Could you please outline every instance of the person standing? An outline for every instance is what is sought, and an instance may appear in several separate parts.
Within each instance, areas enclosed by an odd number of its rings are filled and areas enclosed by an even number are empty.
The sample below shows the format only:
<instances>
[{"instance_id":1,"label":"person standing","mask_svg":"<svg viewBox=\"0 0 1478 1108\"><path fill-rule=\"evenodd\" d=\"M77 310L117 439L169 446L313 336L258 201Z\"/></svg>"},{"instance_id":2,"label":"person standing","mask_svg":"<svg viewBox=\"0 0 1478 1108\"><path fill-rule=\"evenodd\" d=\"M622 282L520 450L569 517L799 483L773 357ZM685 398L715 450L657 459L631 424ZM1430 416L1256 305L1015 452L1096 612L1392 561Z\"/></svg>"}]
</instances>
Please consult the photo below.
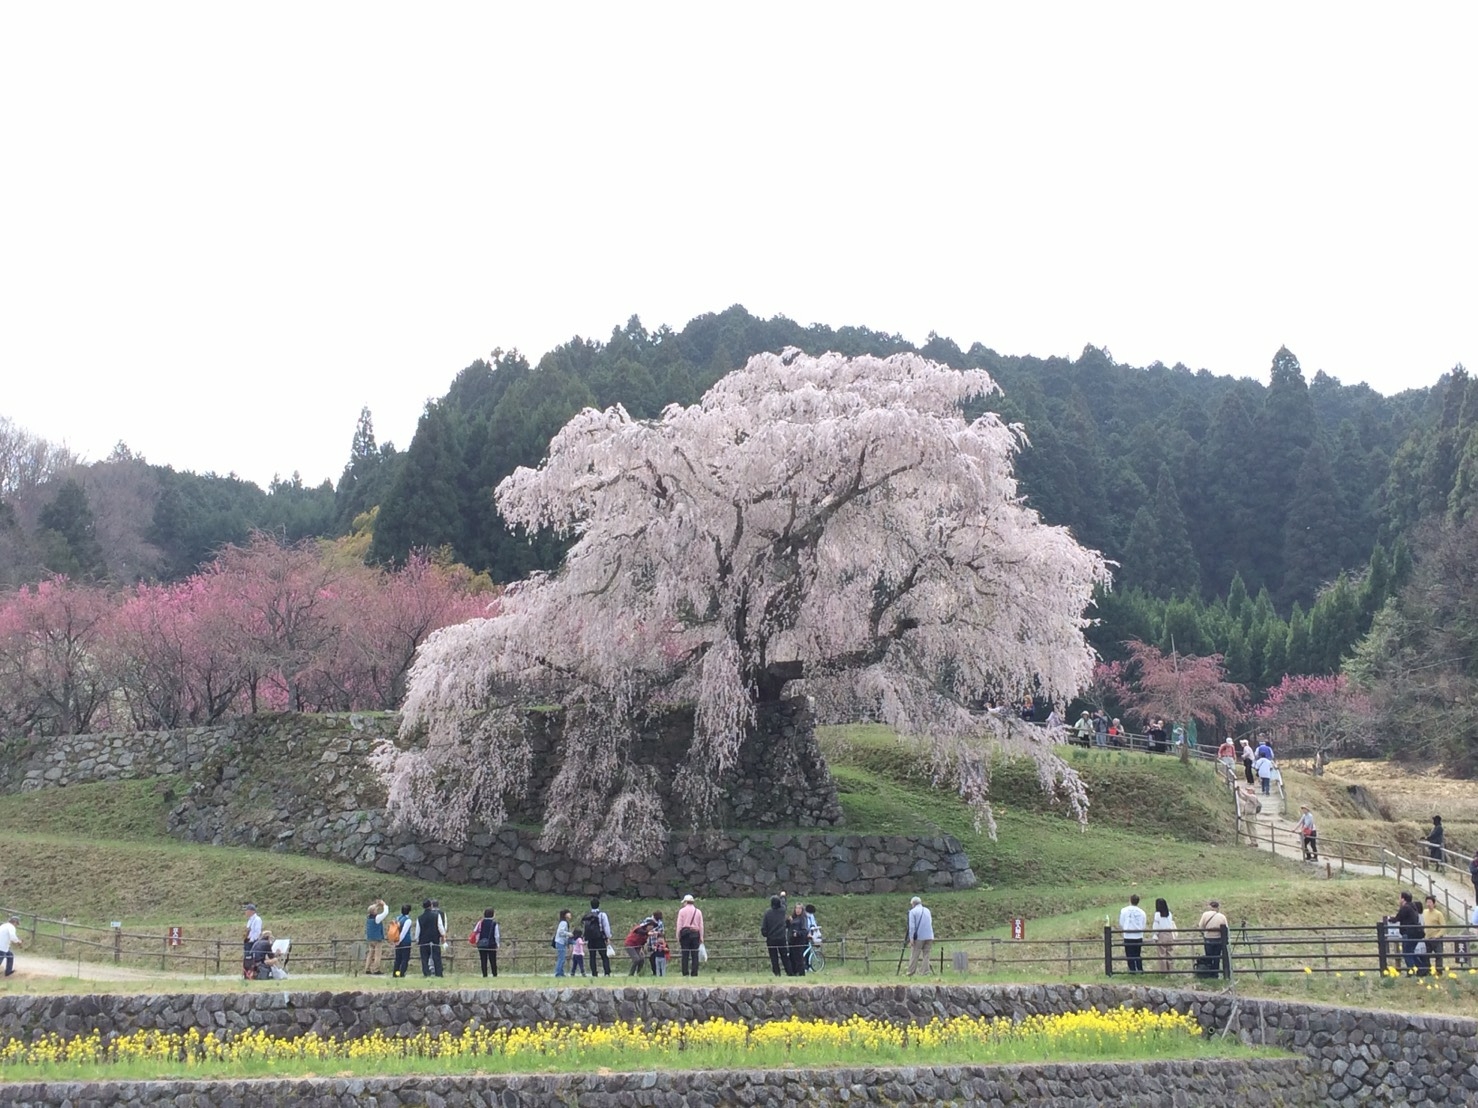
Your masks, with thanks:
<instances>
[{"instance_id":1,"label":"person standing","mask_svg":"<svg viewBox=\"0 0 1478 1108\"><path fill-rule=\"evenodd\" d=\"M1155 911L1151 921L1152 937L1157 953L1157 968L1162 973L1170 973L1173 968L1173 948L1176 936L1176 924L1165 898L1156 898Z\"/></svg>"},{"instance_id":2,"label":"person standing","mask_svg":"<svg viewBox=\"0 0 1478 1108\"><path fill-rule=\"evenodd\" d=\"M1256 756L1248 740L1244 739L1242 743L1241 759L1244 769L1247 785L1255 785L1254 765Z\"/></svg>"},{"instance_id":3,"label":"person standing","mask_svg":"<svg viewBox=\"0 0 1478 1108\"><path fill-rule=\"evenodd\" d=\"M1198 929L1202 934L1206 976L1218 976L1224 952L1228 919L1221 911L1218 900L1210 900L1198 923Z\"/></svg>"},{"instance_id":4,"label":"person standing","mask_svg":"<svg viewBox=\"0 0 1478 1108\"><path fill-rule=\"evenodd\" d=\"M1073 728L1074 740L1077 744L1086 747L1091 745L1095 729L1094 724L1089 712L1084 710Z\"/></svg>"},{"instance_id":5,"label":"person standing","mask_svg":"<svg viewBox=\"0 0 1478 1108\"><path fill-rule=\"evenodd\" d=\"M586 976L585 963L586 944L583 935L578 932L573 932L573 940L569 945L571 959L570 976Z\"/></svg>"},{"instance_id":6,"label":"person standing","mask_svg":"<svg viewBox=\"0 0 1478 1108\"><path fill-rule=\"evenodd\" d=\"M243 905L246 916L243 945L243 972L253 967L253 949L256 942L260 939L263 928L263 923L254 903L247 903Z\"/></svg>"},{"instance_id":7,"label":"person standing","mask_svg":"<svg viewBox=\"0 0 1478 1108\"><path fill-rule=\"evenodd\" d=\"M1444 830L1441 815L1433 815L1433 826L1426 836L1430 861L1440 866L1444 859Z\"/></svg>"},{"instance_id":8,"label":"person standing","mask_svg":"<svg viewBox=\"0 0 1478 1108\"><path fill-rule=\"evenodd\" d=\"M397 921L399 933L395 948L392 976L403 979L408 971L412 947L415 937L416 924L411 914L412 905L408 903L402 905Z\"/></svg>"},{"instance_id":9,"label":"person standing","mask_svg":"<svg viewBox=\"0 0 1478 1108\"><path fill-rule=\"evenodd\" d=\"M1433 895L1428 895L1425 900L1425 906L1422 919L1424 929L1428 963L1439 977L1444 973L1444 942L1446 923L1446 918Z\"/></svg>"},{"instance_id":10,"label":"person standing","mask_svg":"<svg viewBox=\"0 0 1478 1108\"><path fill-rule=\"evenodd\" d=\"M1422 966L1422 955L1417 952L1417 943L1424 941L1425 935L1421 915L1415 906L1412 895L1409 891L1403 891L1400 895L1395 922L1399 929L1401 940L1404 966L1409 970L1420 970Z\"/></svg>"},{"instance_id":11,"label":"person standing","mask_svg":"<svg viewBox=\"0 0 1478 1108\"><path fill-rule=\"evenodd\" d=\"M1317 831L1309 804L1300 805L1301 814L1298 826L1302 838L1303 856L1304 860L1318 861L1317 848Z\"/></svg>"},{"instance_id":12,"label":"person standing","mask_svg":"<svg viewBox=\"0 0 1478 1108\"><path fill-rule=\"evenodd\" d=\"M698 976L700 963L699 950L704 941L704 924L702 911L697 907L692 894L685 894L675 922L680 950L682 976Z\"/></svg>"},{"instance_id":13,"label":"person standing","mask_svg":"<svg viewBox=\"0 0 1478 1108\"><path fill-rule=\"evenodd\" d=\"M561 909L558 915L556 931L552 939L552 945L556 952L556 964L554 977L565 977L566 961L571 932L570 922L572 914L569 909Z\"/></svg>"},{"instance_id":14,"label":"person standing","mask_svg":"<svg viewBox=\"0 0 1478 1108\"><path fill-rule=\"evenodd\" d=\"M476 931L476 945L479 953L481 973L484 978L488 977L491 969L491 977L498 977L497 962L497 954L500 944L500 930L495 918L495 910L490 907L485 909L482 919L478 923Z\"/></svg>"},{"instance_id":15,"label":"person standing","mask_svg":"<svg viewBox=\"0 0 1478 1108\"><path fill-rule=\"evenodd\" d=\"M922 904L921 898L916 896L911 899L907 922L911 954L907 974L912 977L921 965L923 975L928 976L932 973L929 960L934 936L932 925L932 914L928 908Z\"/></svg>"},{"instance_id":16,"label":"person standing","mask_svg":"<svg viewBox=\"0 0 1478 1108\"><path fill-rule=\"evenodd\" d=\"M659 909L652 913L653 926L650 931L648 948L650 968L654 976L665 976L665 963L668 953L668 949L665 937L665 924L663 912ZM659 971L658 961L660 957L664 963L663 968Z\"/></svg>"},{"instance_id":17,"label":"person standing","mask_svg":"<svg viewBox=\"0 0 1478 1108\"><path fill-rule=\"evenodd\" d=\"M381 963L383 946L386 938L385 921L389 915L390 909L383 899L377 898L367 909L365 928L365 935L367 947L363 970L366 975L382 975Z\"/></svg>"},{"instance_id":18,"label":"person standing","mask_svg":"<svg viewBox=\"0 0 1478 1108\"><path fill-rule=\"evenodd\" d=\"M1474 885L1475 897L1475 907L1478 907L1478 850L1475 850L1473 857L1470 863L1470 876Z\"/></svg>"},{"instance_id":19,"label":"person standing","mask_svg":"<svg viewBox=\"0 0 1478 1108\"><path fill-rule=\"evenodd\" d=\"M1255 753L1256 757L1260 758L1265 757L1270 761L1274 761L1274 752L1267 740L1266 735L1260 737L1260 741Z\"/></svg>"},{"instance_id":20,"label":"person standing","mask_svg":"<svg viewBox=\"0 0 1478 1108\"><path fill-rule=\"evenodd\" d=\"M14 950L23 945L18 933L19 916L11 915L6 922L0 925L0 956L4 962L3 976L11 976L14 971Z\"/></svg>"},{"instance_id":21,"label":"person standing","mask_svg":"<svg viewBox=\"0 0 1478 1108\"><path fill-rule=\"evenodd\" d=\"M1106 748L1108 744L1108 731L1109 723L1106 715L1100 708L1093 717L1093 724L1095 736L1095 745L1101 748Z\"/></svg>"},{"instance_id":22,"label":"person standing","mask_svg":"<svg viewBox=\"0 0 1478 1108\"><path fill-rule=\"evenodd\" d=\"M1122 937L1129 974L1143 974L1142 948L1147 915L1139 905L1140 898L1138 894L1131 894L1130 903L1119 912L1119 927Z\"/></svg>"},{"instance_id":23,"label":"person standing","mask_svg":"<svg viewBox=\"0 0 1478 1108\"><path fill-rule=\"evenodd\" d=\"M427 899L423 901L423 910L417 920L416 926L423 976L443 977L442 943L445 937L441 913L435 908L433 900Z\"/></svg>"},{"instance_id":24,"label":"person standing","mask_svg":"<svg viewBox=\"0 0 1478 1108\"><path fill-rule=\"evenodd\" d=\"M1260 754L1255 763L1255 769L1260 780L1261 794L1269 797L1274 765L1272 759Z\"/></svg>"},{"instance_id":25,"label":"person standing","mask_svg":"<svg viewBox=\"0 0 1478 1108\"><path fill-rule=\"evenodd\" d=\"M600 897L591 897L590 908L583 916L581 922L581 933L585 939L589 956L591 976L596 977L600 976L599 966L603 965L606 976L611 976L609 953L611 934L609 918L600 908Z\"/></svg>"},{"instance_id":26,"label":"person standing","mask_svg":"<svg viewBox=\"0 0 1478 1108\"><path fill-rule=\"evenodd\" d=\"M786 913L781 896L772 896L769 908L762 917L760 932L766 943L773 975L779 977L782 973L782 965L787 963L787 954Z\"/></svg>"},{"instance_id":27,"label":"person standing","mask_svg":"<svg viewBox=\"0 0 1478 1108\"><path fill-rule=\"evenodd\" d=\"M787 920L787 957L788 973L793 976L804 976L806 971L805 953L810 944L810 930L807 924L804 906L798 903L792 907L791 914Z\"/></svg>"}]
</instances>

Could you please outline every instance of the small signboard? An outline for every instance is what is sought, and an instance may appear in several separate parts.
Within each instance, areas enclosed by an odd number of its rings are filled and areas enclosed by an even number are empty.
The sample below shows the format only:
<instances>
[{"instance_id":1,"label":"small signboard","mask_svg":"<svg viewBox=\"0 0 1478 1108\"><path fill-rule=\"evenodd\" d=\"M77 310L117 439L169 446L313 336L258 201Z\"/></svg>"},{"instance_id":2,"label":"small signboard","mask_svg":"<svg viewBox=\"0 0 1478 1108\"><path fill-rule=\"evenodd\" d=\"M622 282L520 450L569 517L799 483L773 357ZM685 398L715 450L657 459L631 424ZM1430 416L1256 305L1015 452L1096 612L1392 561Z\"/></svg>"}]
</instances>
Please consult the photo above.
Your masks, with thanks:
<instances>
[{"instance_id":1,"label":"small signboard","mask_svg":"<svg viewBox=\"0 0 1478 1108\"><path fill-rule=\"evenodd\" d=\"M168 945L171 947L179 947L182 943L183 934L181 926L170 926L168 930Z\"/></svg>"},{"instance_id":2,"label":"small signboard","mask_svg":"<svg viewBox=\"0 0 1478 1108\"><path fill-rule=\"evenodd\" d=\"M1014 940L1024 940L1025 936L1025 922L1023 918L1017 917L1012 919L1011 924L1011 938Z\"/></svg>"}]
</instances>

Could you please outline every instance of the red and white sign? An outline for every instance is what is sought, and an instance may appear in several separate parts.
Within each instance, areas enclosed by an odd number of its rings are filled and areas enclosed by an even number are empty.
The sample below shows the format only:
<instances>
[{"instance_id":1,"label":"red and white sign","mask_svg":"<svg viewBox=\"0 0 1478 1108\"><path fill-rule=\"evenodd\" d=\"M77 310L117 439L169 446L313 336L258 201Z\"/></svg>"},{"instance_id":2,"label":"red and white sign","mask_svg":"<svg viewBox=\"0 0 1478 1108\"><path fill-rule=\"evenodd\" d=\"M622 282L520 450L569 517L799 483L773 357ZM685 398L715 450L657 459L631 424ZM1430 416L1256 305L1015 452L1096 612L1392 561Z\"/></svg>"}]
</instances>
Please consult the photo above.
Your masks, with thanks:
<instances>
[{"instance_id":1,"label":"red and white sign","mask_svg":"<svg viewBox=\"0 0 1478 1108\"><path fill-rule=\"evenodd\" d=\"M168 930L168 945L171 947L178 947L182 945L183 934L181 926L170 926Z\"/></svg>"},{"instance_id":2,"label":"red and white sign","mask_svg":"<svg viewBox=\"0 0 1478 1108\"><path fill-rule=\"evenodd\" d=\"M1017 917L1012 919L1011 924L1011 938L1014 940L1024 940L1025 936L1025 922L1023 918Z\"/></svg>"}]
</instances>

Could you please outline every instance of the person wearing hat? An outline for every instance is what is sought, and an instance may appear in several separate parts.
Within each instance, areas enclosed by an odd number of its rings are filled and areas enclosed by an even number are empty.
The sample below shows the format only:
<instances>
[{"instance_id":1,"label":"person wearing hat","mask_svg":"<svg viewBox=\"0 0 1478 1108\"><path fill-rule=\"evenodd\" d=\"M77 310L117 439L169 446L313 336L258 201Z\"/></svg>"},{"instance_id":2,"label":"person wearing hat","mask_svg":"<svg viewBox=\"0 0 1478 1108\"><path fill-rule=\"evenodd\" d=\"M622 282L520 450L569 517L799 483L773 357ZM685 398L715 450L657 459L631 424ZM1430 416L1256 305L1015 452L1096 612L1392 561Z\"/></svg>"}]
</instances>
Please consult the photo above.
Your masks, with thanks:
<instances>
[{"instance_id":1,"label":"person wearing hat","mask_svg":"<svg viewBox=\"0 0 1478 1108\"><path fill-rule=\"evenodd\" d=\"M24 945L18 934L17 926L20 921L19 916L11 915L6 922L0 925L0 957L5 961L3 976L11 976L14 971L14 948Z\"/></svg>"},{"instance_id":2,"label":"person wearing hat","mask_svg":"<svg viewBox=\"0 0 1478 1108\"><path fill-rule=\"evenodd\" d=\"M1317 833L1310 806L1304 803L1300 805L1301 815L1298 826L1302 839L1304 860L1318 861L1317 850Z\"/></svg>"},{"instance_id":3,"label":"person wearing hat","mask_svg":"<svg viewBox=\"0 0 1478 1108\"><path fill-rule=\"evenodd\" d=\"M700 962L700 949L704 942L704 924L702 911L696 905L694 895L685 894L675 922L681 956L681 976L698 976Z\"/></svg>"},{"instance_id":4,"label":"person wearing hat","mask_svg":"<svg viewBox=\"0 0 1478 1108\"><path fill-rule=\"evenodd\" d=\"M1225 937L1224 933L1228 925L1227 917L1220 909L1219 900L1209 900L1207 909L1200 918L1198 925L1203 937L1204 961L1197 971L1198 976L1218 976L1224 949Z\"/></svg>"},{"instance_id":5,"label":"person wearing hat","mask_svg":"<svg viewBox=\"0 0 1478 1108\"><path fill-rule=\"evenodd\" d=\"M366 975L383 975L381 964L382 951L386 938L385 922L390 913L389 907L382 898L378 898L367 907L365 930L365 936L367 947L363 970Z\"/></svg>"},{"instance_id":6,"label":"person wearing hat","mask_svg":"<svg viewBox=\"0 0 1478 1108\"><path fill-rule=\"evenodd\" d=\"M242 906L246 914L246 921L243 942L243 968L244 972L253 968L253 947L260 938L263 930L263 923L257 912L255 903L246 903Z\"/></svg>"}]
</instances>

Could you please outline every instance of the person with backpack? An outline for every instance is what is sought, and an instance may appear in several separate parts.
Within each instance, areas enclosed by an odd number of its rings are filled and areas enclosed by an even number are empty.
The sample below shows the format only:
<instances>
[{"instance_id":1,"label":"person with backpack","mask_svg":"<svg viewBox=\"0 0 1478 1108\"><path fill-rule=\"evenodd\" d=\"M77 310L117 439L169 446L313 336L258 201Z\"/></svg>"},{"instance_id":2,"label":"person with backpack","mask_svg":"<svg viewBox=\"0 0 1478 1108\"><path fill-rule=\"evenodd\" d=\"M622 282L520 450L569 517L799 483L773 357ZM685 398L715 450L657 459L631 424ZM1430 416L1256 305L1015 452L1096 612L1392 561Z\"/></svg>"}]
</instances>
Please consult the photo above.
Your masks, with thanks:
<instances>
[{"instance_id":1,"label":"person with backpack","mask_svg":"<svg viewBox=\"0 0 1478 1108\"><path fill-rule=\"evenodd\" d=\"M394 946L395 953L392 973L392 977L405 978L409 966L415 927L411 914L412 906L408 903L402 905L399 916L387 925L387 938Z\"/></svg>"},{"instance_id":2,"label":"person with backpack","mask_svg":"<svg viewBox=\"0 0 1478 1108\"><path fill-rule=\"evenodd\" d=\"M589 955L591 977L600 976L599 966L603 965L605 974L611 976L609 949L611 934L609 919L606 913L601 910L599 897L592 897L590 901L590 909L581 919L581 933L585 940Z\"/></svg>"},{"instance_id":3,"label":"person with backpack","mask_svg":"<svg viewBox=\"0 0 1478 1108\"><path fill-rule=\"evenodd\" d=\"M491 977L497 977L497 954L500 944L500 930L495 918L495 910L490 907L485 909L483 916L474 929L473 936L480 959L482 976L487 978L491 969Z\"/></svg>"},{"instance_id":4,"label":"person with backpack","mask_svg":"<svg viewBox=\"0 0 1478 1108\"><path fill-rule=\"evenodd\" d=\"M385 922L391 910L382 898L377 898L367 909L365 928L365 936L367 947L363 968L364 975L384 975L381 966L382 950L387 938Z\"/></svg>"}]
</instances>

